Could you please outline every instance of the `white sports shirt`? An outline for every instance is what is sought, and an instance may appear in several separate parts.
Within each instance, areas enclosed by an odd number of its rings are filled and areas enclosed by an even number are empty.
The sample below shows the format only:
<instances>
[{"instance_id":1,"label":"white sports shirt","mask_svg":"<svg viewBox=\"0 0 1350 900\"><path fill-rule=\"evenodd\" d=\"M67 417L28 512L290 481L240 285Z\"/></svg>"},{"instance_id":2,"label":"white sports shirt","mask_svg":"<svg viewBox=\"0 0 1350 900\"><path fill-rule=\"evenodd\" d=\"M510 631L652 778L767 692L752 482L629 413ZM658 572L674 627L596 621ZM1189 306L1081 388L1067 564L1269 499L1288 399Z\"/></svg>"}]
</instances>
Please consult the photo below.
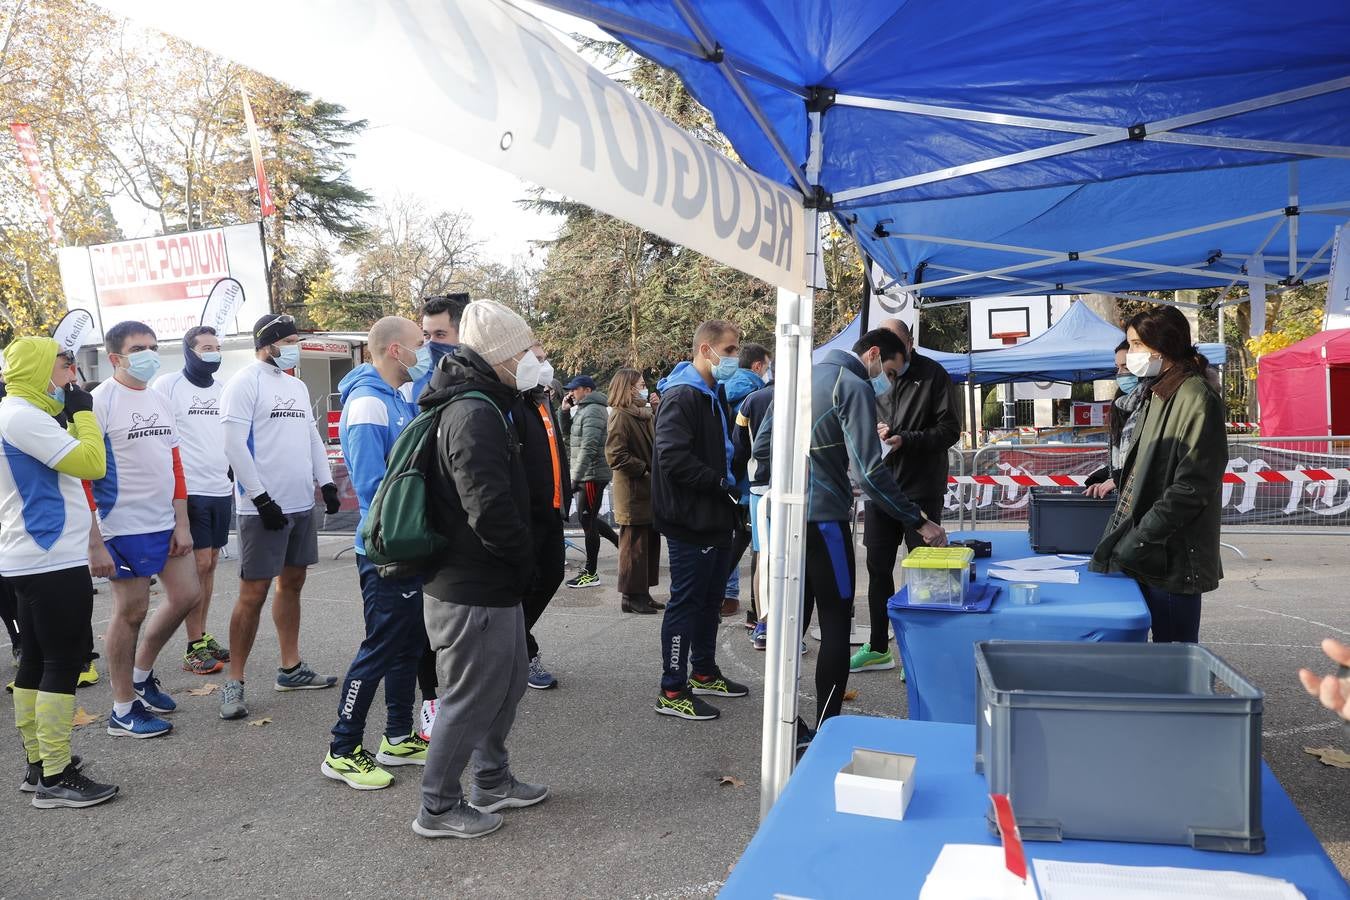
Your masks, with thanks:
<instances>
[{"instance_id":1,"label":"white sports shirt","mask_svg":"<svg viewBox=\"0 0 1350 900\"><path fill-rule=\"evenodd\" d=\"M156 390L128 388L113 378L100 383L93 391L94 413L104 434L107 451L107 471L104 477L91 483L100 518L100 529L105 539L122 535L147 534L172 530L175 525L173 451L179 444L173 413L166 398Z\"/></svg>"},{"instance_id":2,"label":"white sports shirt","mask_svg":"<svg viewBox=\"0 0 1350 900\"><path fill-rule=\"evenodd\" d=\"M189 494L216 497L228 497L233 487L227 475L229 465L225 450L225 428L219 411L224 386L218 379L205 389L195 385L180 372L159 376L152 384L152 388L162 394L168 401L173 413L180 444L180 454Z\"/></svg>"},{"instance_id":3,"label":"white sports shirt","mask_svg":"<svg viewBox=\"0 0 1350 900\"><path fill-rule=\"evenodd\" d=\"M80 479L51 469L80 443L49 415L18 396L10 395L0 402L0 576L22 576L61 570L86 564L91 515Z\"/></svg>"},{"instance_id":4,"label":"white sports shirt","mask_svg":"<svg viewBox=\"0 0 1350 900\"><path fill-rule=\"evenodd\" d=\"M234 472L238 491L236 509L238 515L258 515L252 499L265 492L288 514L309 511L315 507L315 486L332 482L331 470L311 412L309 391L303 381L259 360L233 376L224 388L221 402L222 418L227 430L227 455Z\"/></svg>"}]
</instances>

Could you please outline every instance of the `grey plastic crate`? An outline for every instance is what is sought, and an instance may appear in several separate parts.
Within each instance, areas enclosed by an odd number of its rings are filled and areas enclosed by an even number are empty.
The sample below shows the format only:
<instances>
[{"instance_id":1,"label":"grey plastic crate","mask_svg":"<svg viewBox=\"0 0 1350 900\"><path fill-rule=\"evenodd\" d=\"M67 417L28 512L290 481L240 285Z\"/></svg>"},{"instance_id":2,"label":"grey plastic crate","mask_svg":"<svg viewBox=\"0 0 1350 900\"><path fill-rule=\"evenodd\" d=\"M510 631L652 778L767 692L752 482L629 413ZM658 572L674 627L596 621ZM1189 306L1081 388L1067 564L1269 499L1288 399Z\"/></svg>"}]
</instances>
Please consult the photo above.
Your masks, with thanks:
<instances>
[{"instance_id":1,"label":"grey plastic crate","mask_svg":"<svg viewBox=\"0 0 1350 900\"><path fill-rule=\"evenodd\" d=\"M1033 550L1038 553L1065 553L1086 554L1094 551L1104 532L1116 504L1115 497L1099 499L1088 497L1078 488L1068 493L1056 488L1031 489L1029 508L1029 538Z\"/></svg>"},{"instance_id":2,"label":"grey plastic crate","mask_svg":"<svg viewBox=\"0 0 1350 900\"><path fill-rule=\"evenodd\" d=\"M991 793L1010 794L1022 838L1029 840L1087 839L1189 845L1197 849L1253 853L1264 852L1260 789L1262 693L1217 656L1199 645L1165 644L988 641L975 644L978 677L976 771L986 774Z\"/></svg>"}]
</instances>

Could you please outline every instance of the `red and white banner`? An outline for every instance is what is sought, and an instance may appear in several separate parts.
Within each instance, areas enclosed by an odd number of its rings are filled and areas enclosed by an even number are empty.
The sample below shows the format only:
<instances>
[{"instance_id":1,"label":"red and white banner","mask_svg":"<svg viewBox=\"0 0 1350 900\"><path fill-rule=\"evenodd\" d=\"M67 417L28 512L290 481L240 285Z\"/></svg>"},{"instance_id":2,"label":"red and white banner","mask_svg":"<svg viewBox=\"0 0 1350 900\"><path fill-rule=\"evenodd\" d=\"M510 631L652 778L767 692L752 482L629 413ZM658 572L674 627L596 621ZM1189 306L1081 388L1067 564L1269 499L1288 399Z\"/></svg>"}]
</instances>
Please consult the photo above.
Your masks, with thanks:
<instances>
[{"instance_id":1,"label":"red and white banner","mask_svg":"<svg viewBox=\"0 0 1350 900\"><path fill-rule=\"evenodd\" d=\"M1313 482L1350 481L1350 469L1344 468L1328 469L1305 469L1285 471L1264 470L1255 472L1226 472L1223 477L1223 484L1283 484ZM1041 475L1018 474L1005 475L948 476L948 484L998 485L1028 487L1040 486L1071 487L1084 485L1089 476L1063 474Z\"/></svg>"},{"instance_id":2,"label":"red and white banner","mask_svg":"<svg viewBox=\"0 0 1350 900\"><path fill-rule=\"evenodd\" d=\"M243 109L254 166L259 195L261 216L266 217L275 213L276 209L265 172L260 144L248 94L245 86L241 84L240 89Z\"/></svg>"},{"instance_id":3,"label":"red and white banner","mask_svg":"<svg viewBox=\"0 0 1350 900\"><path fill-rule=\"evenodd\" d=\"M36 142L31 126L25 123L13 122L9 127L18 147L20 157L28 169L35 193L53 245L59 245L60 241L50 196L46 185Z\"/></svg>"}]
</instances>

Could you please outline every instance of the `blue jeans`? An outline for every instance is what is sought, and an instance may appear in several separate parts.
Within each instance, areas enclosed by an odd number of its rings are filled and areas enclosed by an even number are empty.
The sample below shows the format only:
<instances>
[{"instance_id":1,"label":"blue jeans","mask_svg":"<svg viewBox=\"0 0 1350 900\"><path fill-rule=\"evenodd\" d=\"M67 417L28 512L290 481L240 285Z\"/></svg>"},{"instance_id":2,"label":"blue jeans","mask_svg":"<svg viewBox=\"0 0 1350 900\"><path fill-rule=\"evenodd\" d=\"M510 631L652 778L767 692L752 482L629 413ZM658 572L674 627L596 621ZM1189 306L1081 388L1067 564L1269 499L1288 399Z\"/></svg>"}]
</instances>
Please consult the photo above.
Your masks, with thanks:
<instances>
[{"instance_id":1,"label":"blue jeans","mask_svg":"<svg viewBox=\"0 0 1350 900\"><path fill-rule=\"evenodd\" d=\"M383 578L363 554L357 554L357 563L364 606L365 636L342 683L337 723L332 729L331 751L336 755L349 753L363 743L367 715L380 683L384 681L387 712L386 736L400 737L411 733L417 669L425 638L422 581L418 578Z\"/></svg>"},{"instance_id":2,"label":"blue jeans","mask_svg":"<svg viewBox=\"0 0 1350 900\"><path fill-rule=\"evenodd\" d=\"M1201 595L1176 593L1139 583L1140 589L1151 614L1152 622L1152 641L1156 643L1181 642L1198 643L1201 612Z\"/></svg>"},{"instance_id":3,"label":"blue jeans","mask_svg":"<svg viewBox=\"0 0 1350 900\"><path fill-rule=\"evenodd\" d=\"M661 637L663 666L662 689L670 691L684 690L687 686L690 670L699 675L715 675L718 671L715 659L716 640L720 619L720 609L732 552L730 547L698 546L667 537L670 564L671 592L662 622Z\"/></svg>"}]
</instances>

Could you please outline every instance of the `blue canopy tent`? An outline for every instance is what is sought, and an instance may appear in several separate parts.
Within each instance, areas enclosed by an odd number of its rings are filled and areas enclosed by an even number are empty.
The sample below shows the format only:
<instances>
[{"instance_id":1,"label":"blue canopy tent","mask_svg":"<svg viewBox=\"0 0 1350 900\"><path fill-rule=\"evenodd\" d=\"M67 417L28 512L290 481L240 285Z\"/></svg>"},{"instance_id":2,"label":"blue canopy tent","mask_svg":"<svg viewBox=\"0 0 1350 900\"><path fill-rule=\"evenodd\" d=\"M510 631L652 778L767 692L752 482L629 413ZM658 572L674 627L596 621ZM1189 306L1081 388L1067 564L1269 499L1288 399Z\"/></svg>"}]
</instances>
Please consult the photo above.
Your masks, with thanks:
<instances>
[{"instance_id":1,"label":"blue canopy tent","mask_svg":"<svg viewBox=\"0 0 1350 900\"><path fill-rule=\"evenodd\" d=\"M844 329L817 347L812 352L812 362L819 362L830 350L837 349L850 351L862 334L860 317L855 317ZM964 354L950 353L920 347L916 349L924 355L939 362L956 381L962 381L968 369L968 356Z\"/></svg>"},{"instance_id":2,"label":"blue canopy tent","mask_svg":"<svg viewBox=\"0 0 1350 900\"><path fill-rule=\"evenodd\" d=\"M1275 291L1327 279L1334 227L1350 215L1350 18L1343 0L1312 0L1295 4L1192 4L1161 0L1119 3L1102 0L720 0L536 0L593 21L639 53L675 70L749 167L799 191L810 208L834 215L886 274L885 290L896 283L922 300L1011 294L1094 293L1133 298L1132 291L1222 287L1221 304L1240 282ZM762 810L767 811L792 771L799 603L802 555L786 538L804 522L805 430L795 409L808 404L812 299L780 295L773 494L769 555L771 620L766 680Z\"/></svg>"}]
</instances>

